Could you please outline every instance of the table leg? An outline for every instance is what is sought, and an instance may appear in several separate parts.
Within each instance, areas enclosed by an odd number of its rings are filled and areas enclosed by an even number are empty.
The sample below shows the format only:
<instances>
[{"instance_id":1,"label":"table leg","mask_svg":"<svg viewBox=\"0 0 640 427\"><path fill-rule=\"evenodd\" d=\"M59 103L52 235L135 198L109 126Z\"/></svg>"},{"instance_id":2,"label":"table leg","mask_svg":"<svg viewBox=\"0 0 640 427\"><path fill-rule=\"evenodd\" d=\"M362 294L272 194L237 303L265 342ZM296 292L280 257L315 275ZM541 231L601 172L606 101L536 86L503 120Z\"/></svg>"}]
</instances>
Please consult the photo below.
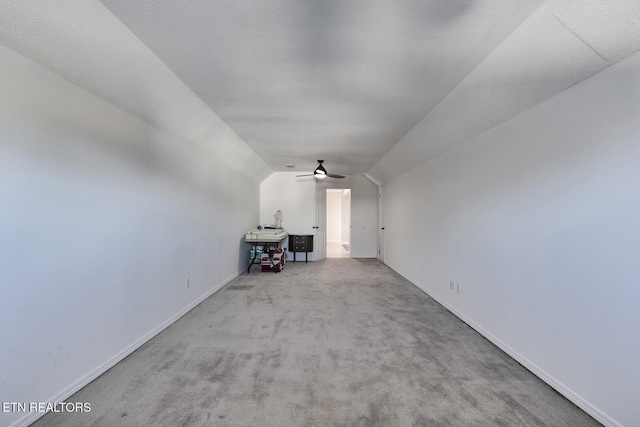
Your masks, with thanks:
<instances>
[{"instance_id":1,"label":"table leg","mask_svg":"<svg viewBox=\"0 0 640 427\"><path fill-rule=\"evenodd\" d=\"M253 246L253 254L254 254L250 261L248 266L247 273L251 272L250 271L251 266L254 264L256 258L256 254L257 255L255 246Z\"/></svg>"}]
</instances>

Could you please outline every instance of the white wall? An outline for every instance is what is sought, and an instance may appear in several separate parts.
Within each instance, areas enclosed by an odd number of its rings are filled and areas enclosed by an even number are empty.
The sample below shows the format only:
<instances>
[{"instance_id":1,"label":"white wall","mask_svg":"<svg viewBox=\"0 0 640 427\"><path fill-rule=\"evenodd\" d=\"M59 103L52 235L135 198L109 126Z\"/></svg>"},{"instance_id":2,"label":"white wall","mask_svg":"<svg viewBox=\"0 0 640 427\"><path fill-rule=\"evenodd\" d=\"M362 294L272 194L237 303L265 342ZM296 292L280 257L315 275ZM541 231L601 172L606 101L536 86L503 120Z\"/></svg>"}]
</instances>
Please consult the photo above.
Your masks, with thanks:
<instances>
[{"instance_id":1,"label":"white wall","mask_svg":"<svg viewBox=\"0 0 640 427\"><path fill-rule=\"evenodd\" d=\"M606 425L636 426L640 424L640 369L635 361L640 360L640 274L638 259L640 248L640 53L635 54L547 101L387 183L384 196L385 238L385 261L523 363ZM460 292L449 290L450 279L460 284Z\"/></svg>"},{"instance_id":2,"label":"white wall","mask_svg":"<svg viewBox=\"0 0 640 427\"><path fill-rule=\"evenodd\" d=\"M327 241L342 242L342 222L343 224L342 215L343 211L342 206L342 190L327 190L327 196L326 200L327 206Z\"/></svg>"},{"instance_id":3,"label":"white wall","mask_svg":"<svg viewBox=\"0 0 640 427\"><path fill-rule=\"evenodd\" d=\"M351 191L347 189L344 190L342 190L342 197L341 204L342 210L341 217L342 221L341 226L341 242L344 244L350 244L351 218Z\"/></svg>"},{"instance_id":4,"label":"white wall","mask_svg":"<svg viewBox=\"0 0 640 427\"><path fill-rule=\"evenodd\" d=\"M0 45L0 243L0 324L3 330L0 351L0 402L59 402L94 378L244 269L248 260L241 236L258 221L260 185L219 162L215 151L208 147L189 144L161 132L57 76L8 49ZM34 418L18 413L0 413L0 425L29 422Z\"/></svg>"},{"instance_id":5,"label":"white wall","mask_svg":"<svg viewBox=\"0 0 640 427\"><path fill-rule=\"evenodd\" d=\"M262 182L260 186L260 224L273 224L273 215L277 210L281 210L283 215L283 227L291 234L314 234L315 208L315 179L311 177L295 178L304 172L275 172ZM284 239L283 246L288 248L288 239ZM287 251L287 258L293 260L293 255ZM313 253L309 253L309 260L315 260Z\"/></svg>"}]
</instances>

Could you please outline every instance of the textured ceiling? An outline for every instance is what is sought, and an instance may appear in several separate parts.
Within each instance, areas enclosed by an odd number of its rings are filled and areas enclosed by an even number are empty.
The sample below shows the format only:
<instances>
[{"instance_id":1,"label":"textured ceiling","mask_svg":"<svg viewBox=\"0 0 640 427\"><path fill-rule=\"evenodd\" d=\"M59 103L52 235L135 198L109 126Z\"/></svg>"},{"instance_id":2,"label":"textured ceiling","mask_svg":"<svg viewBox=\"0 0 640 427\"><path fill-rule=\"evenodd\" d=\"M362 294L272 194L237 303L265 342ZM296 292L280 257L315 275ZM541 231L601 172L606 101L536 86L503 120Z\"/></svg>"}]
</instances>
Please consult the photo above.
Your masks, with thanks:
<instances>
[{"instance_id":1,"label":"textured ceiling","mask_svg":"<svg viewBox=\"0 0 640 427\"><path fill-rule=\"evenodd\" d=\"M640 49L640 3L636 0L548 0L539 8L490 54L380 160L368 173L377 182L384 183L404 172L445 152L481 133L513 117Z\"/></svg>"},{"instance_id":2,"label":"textured ceiling","mask_svg":"<svg viewBox=\"0 0 640 427\"><path fill-rule=\"evenodd\" d=\"M365 173L538 7L543 1L514 2L509 0L478 1L470 0L441 0L393 2L377 0L280 0L265 2L250 0L212 0L133 2L126 0L101 0L104 5L174 72L274 170L284 170L287 163L297 164L297 170L313 169L316 159L323 158L331 173Z\"/></svg>"},{"instance_id":3,"label":"textured ceiling","mask_svg":"<svg viewBox=\"0 0 640 427\"><path fill-rule=\"evenodd\" d=\"M161 131L175 136L184 143L211 147L226 165L252 179L261 181L272 173L271 169L199 98L152 52L97 0L74 2L66 0L48 0L37 4L18 0L0 1L0 43L85 90L103 99Z\"/></svg>"},{"instance_id":4,"label":"textured ceiling","mask_svg":"<svg viewBox=\"0 0 640 427\"><path fill-rule=\"evenodd\" d=\"M106 100L155 127L196 145L212 144L221 159L232 168L258 181L292 163L301 171L312 171L321 158L331 174L365 173L381 185L409 169L431 159L552 96L596 72L640 49L640 2L636 0L421 0L394 2L375 0L233 0L150 1L104 0L30 2L9 0L0 2L0 42L86 90Z\"/></svg>"}]
</instances>

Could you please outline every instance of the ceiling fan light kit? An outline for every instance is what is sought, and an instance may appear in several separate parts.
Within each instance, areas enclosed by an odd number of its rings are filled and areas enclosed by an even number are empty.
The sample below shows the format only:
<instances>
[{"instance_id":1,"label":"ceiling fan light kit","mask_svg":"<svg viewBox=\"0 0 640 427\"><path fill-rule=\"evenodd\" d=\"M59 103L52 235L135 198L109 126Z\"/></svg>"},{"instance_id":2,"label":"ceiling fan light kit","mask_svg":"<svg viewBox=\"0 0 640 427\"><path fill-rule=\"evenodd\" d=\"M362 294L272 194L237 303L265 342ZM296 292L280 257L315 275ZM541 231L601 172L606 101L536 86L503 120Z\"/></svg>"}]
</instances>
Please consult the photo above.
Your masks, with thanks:
<instances>
[{"instance_id":1,"label":"ceiling fan light kit","mask_svg":"<svg viewBox=\"0 0 640 427\"><path fill-rule=\"evenodd\" d=\"M319 164L320 163L316 169L315 168L314 175L315 175L319 177L325 177L327 174L327 172L323 165L322 166L323 160L318 160Z\"/></svg>"}]
</instances>

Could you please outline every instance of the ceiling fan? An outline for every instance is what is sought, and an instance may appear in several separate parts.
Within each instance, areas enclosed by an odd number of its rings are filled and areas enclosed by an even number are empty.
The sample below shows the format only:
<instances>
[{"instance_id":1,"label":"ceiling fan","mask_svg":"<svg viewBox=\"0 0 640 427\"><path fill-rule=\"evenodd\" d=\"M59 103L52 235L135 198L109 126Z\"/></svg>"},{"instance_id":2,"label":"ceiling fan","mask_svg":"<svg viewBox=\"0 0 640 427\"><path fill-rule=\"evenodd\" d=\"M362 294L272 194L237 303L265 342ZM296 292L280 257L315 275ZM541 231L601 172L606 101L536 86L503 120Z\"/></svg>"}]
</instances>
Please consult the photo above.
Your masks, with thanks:
<instances>
[{"instance_id":1,"label":"ceiling fan","mask_svg":"<svg viewBox=\"0 0 640 427\"><path fill-rule=\"evenodd\" d=\"M345 178L345 176L343 175L331 174L328 173L322 164L325 160L318 160L319 165L318 166L312 174L298 175L295 177L315 176L313 177L319 178L321 179L326 177L337 178Z\"/></svg>"}]
</instances>

